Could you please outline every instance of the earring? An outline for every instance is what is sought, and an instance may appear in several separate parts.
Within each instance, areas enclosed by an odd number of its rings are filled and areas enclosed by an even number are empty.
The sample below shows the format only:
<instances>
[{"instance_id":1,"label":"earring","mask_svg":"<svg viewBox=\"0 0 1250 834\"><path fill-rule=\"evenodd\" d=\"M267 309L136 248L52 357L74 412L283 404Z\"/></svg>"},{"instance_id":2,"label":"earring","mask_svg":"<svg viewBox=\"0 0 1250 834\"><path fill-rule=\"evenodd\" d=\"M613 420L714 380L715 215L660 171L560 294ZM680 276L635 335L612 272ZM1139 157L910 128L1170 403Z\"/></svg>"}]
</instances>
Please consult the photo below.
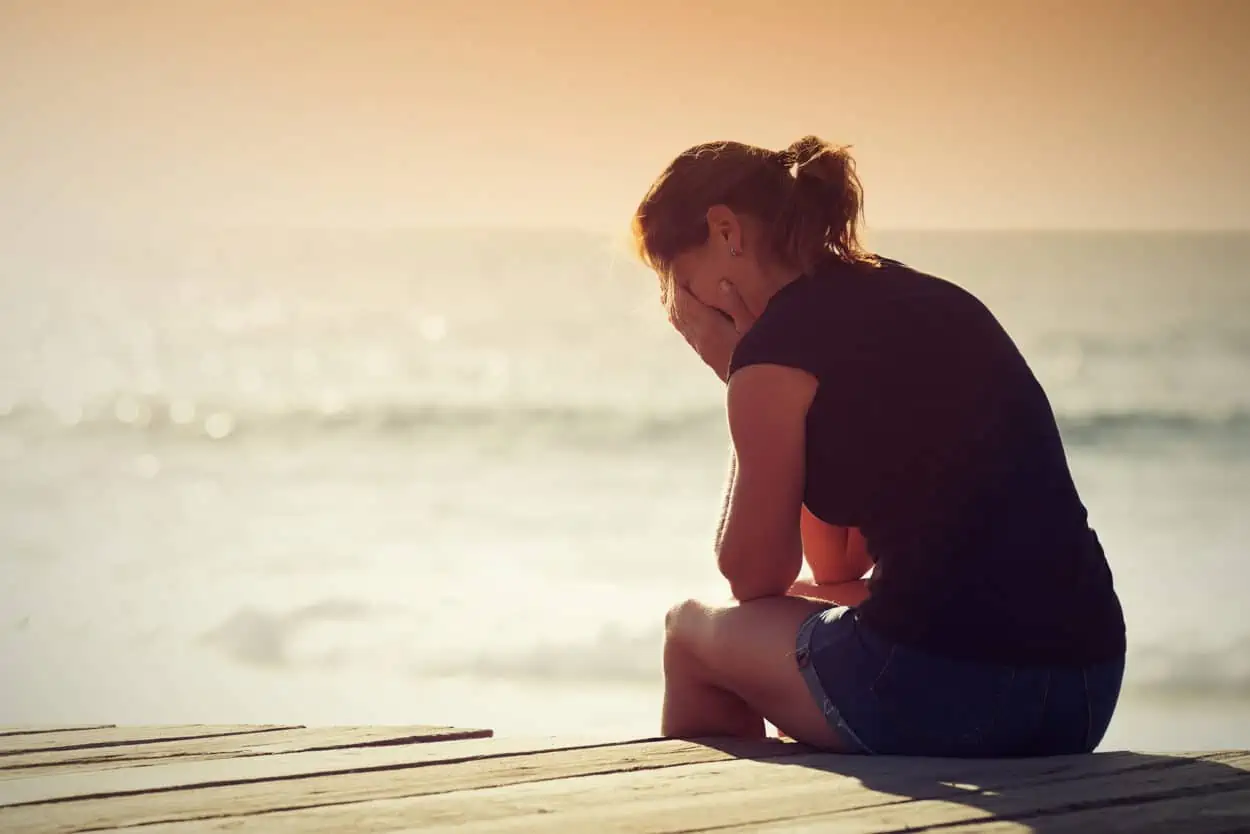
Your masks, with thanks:
<instances>
[{"instance_id":1,"label":"earring","mask_svg":"<svg viewBox=\"0 0 1250 834\"><path fill-rule=\"evenodd\" d=\"M729 250L730 257L736 257L741 254L739 250L731 246Z\"/></svg>"}]
</instances>

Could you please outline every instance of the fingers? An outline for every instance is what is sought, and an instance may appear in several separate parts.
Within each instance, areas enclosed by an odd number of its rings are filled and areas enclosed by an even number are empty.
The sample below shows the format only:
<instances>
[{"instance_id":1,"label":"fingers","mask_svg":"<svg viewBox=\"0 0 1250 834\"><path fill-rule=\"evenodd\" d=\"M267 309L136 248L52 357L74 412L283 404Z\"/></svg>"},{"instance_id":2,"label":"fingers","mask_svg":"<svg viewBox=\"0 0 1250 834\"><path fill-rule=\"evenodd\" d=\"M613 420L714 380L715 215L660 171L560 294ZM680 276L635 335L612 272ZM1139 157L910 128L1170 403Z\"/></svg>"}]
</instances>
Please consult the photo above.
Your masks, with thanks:
<instances>
[{"instance_id":1,"label":"fingers","mask_svg":"<svg viewBox=\"0 0 1250 834\"><path fill-rule=\"evenodd\" d=\"M680 329L690 322L692 317L692 309L698 302L685 287L674 287L671 302L668 306L669 319L671 324Z\"/></svg>"},{"instance_id":2,"label":"fingers","mask_svg":"<svg viewBox=\"0 0 1250 834\"><path fill-rule=\"evenodd\" d=\"M706 304L686 287L674 287L674 296L668 311L670 323L682 331L694 330L731 325L740 332L753 321L741 299L735 291L725 299L727 303L724 307Z\"/></svg>"},{"instance_id":3,"label":"fingers","mask_svg":"<svg viewBox=\"0 0 1250 834\"><path fill-rule=\"evenodd\" d=\"M732 283L727 279L723 279L719 282L718 289L723 308L732 319L736 329L740 334L751 327L755 320L744 300Z\"/></svg>"}]
</instances>

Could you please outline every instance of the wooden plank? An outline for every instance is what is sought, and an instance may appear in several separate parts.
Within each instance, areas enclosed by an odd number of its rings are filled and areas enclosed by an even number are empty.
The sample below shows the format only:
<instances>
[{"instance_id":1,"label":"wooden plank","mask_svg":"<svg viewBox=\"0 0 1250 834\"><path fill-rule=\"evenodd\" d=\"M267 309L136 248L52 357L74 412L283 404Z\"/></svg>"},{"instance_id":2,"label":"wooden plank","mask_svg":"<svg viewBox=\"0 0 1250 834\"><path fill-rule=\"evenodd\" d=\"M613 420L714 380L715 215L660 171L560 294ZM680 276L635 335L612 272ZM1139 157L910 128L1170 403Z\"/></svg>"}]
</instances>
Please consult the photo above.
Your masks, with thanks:
<instances>
[{"instance_id":1,"label":"wooden plank","mask_svg":"<svg viewBox=\"0 0 1250 834\"><path fill-rule=\"evenodd\" d=\"M168 759L141 767L45 775L44 768L24 771L24 777L0 780L0 806L17 805L123 794L135 794L208 785L220 785L299 778L356 771L377 771L539 751L615 745L620 742L606 740L573 742L562 737L438 741L434 744L389 745L287 753L250 757L222 758L185 762L181 759Z\"/></svg>"},{"instance_id":2,"label":"wooden plank","mask_svg":"<svg viewBox=\"0 0 1250 834\"><path fill-rule=\"evenodd\" d=\"M309 808L295 811L196 820L194 831L271 832L444 832L528 831L663 832L715 829L856 832L874 834L991 820L1006 814L1017 816L1060 812L1082 801L1094 808L1202 790L1211 807L1226 807L1220 797L1250 788L1250 753L1242 757L1237 767L1205 759L1106 753L1100 756L982 762L910 759L866 760L824 755L805 755L779 759L718 761L650 771L623 772L511 784L491 789ZM145 828L145 834L189 834L192 828L179 824Z\"/></svg>"},{"instance_id":3,"label":"wooden plank","mask_svg":"<svg viewBox=\"0 0 1250 834\"><path fill-rule=\"evenodd\" d=\"M0 779L28 775L29 768L38 768L40 777L66 772L152 764L174 758L181 762L236 756L264 755L363 746L378 746L473 738L488 738L493 733L489 730L416 725L408 727L303 727L139 744L129 744L60 750L14 753L0 758Z\"/></svg>"},{"instance_id":4,"label":"wooden plank","mask_svg":"<svg viewBox=\"0 0 1250 834\"><path fill-rule=\"evenodd\" d=\"M855 779L807 766L803 763L836 761L840 758L806 752L778 760L733 758L648 771L617 771L567 778L513 783L480 790L454 791L406 798L306 808L300 810L196 821L194 830L244 832L384 832L418 830L469 829L634 831L665 830L663 820L631 828L634 808L644 812L658 802L667 810L670 803L696 797L723 804L744 805L741 785L763 783L787 787L801 796L812 792L843 791L852 807L902 801L904 797L893 795L870 796ZM958 778L971 771L966 761L947 760L934 763L943 777ZM1021 763L1009 762L1004 766L1040 774L1056 770L1056 764L1034 761ZM145 827L144 834L188 834L192 829L180 823ZM868 760L868 768L887 774L885 760ZM687 828L703 828L686 816L681 823ZM944 794L954 790L943 785Z\"/></svg>"},{"instance_id":5,"label":"wooden plank","mask_svg":"<svg viewBox=\"0 0 1250 834\"><path fill-rule=\"evenodd\" d=\"M989 767L984 771L977 790L967 790L942 798L921 798L869 807L853 801L850 805L820 791L811 791L803 795L745 786L735 795L744 806L768 809L769 820L756 813L753 818L731 820L734 811L718 809L714 803L699 803L696 807L652 817L653 810L632 809L634 823L647 830L664 831L679 829L682 818L687 826L697 817L700 825L716 825L727 830L775 831L782 832L835 830L852 834L879 834L904 830L921 830L1002 819L1045 818L1056 813L1098 809L1203 794L1211 807L1223 807L1222 795L1237 798L1250 784L1250 754L1244 754L1230 762L1203 758L1145 757L1160 760L1120 773L1085 776L1079 768L1062 779L997 780ZM601 820L596 822L596 831L621 830ZM476 827L468 826L458 830L470 834Z\"/></svg>"},{"instance_id":6,"label":"wooden plank","mask_svg":"<svg viewBox=\"0 0 1250 834\"><path fill-rule=\"evenodd\" d=\"M250 781L147 793L111 794L100 798L0 807L0 830L7 832L40 832L46 834L181 820L196 820L198 825L219 816L241 817L268 811L476 789L516 783L621 771L662 769L690 763L726 760L742 754L760 757L794 755L807 749L800 745L773 741L727 743L714 746L683 741L665 740L489 757L432 766L408 765L390 769L356 770L341 774L309 776L299 779Z\"/></svg>"},{"instance_id":7,"label":"wooden plank","mask_svg":"<svg viewBox=\"0 0 1250 834\"><path fill-rule=\"evenodd\" d=\"M110 727L93 729L18 735L0 737L0 757L35 751L56 751L128 744L137 744L261 732L283 729L294 729L300 725L176 725L170 726L136 727Z\"/></svg>"},{"instance_id":8,"label":"wooden plank","mask_svg":"<svg viewBox=\"0 0 1250 834\"><path fill-rule=\"evenodd\" d=\"M996 820L942 828L943 834L1085 834L1092 832L1110 834L1242 834L1250 830L1250 790L1242 789L1215 795L1201 795L1103 807L1042 816L1031 816L1016 820ZM827 827L812 826L809 831L828 831Z\"/></svg>"},{"instance_id":9,"label":"wooden plank","mask_svg":"<svg viewBox=\"0 0 1250 834\"><path fill-rule=\"evenodd\" d=\"M1250 754L1244 754L1238 760L1219 762L1200 757L1169 766L1145 767L1117 776L1079 777L1056 782L1000 786L946 800L921 800L889 806L881 814L858 808L849 812L791 809L794 818L751 828L760 831L802 831L797 821L809 830L828 829L865 834L892 831L905 826L947 828L957 823L982 823L1001 820L1036 819L1043 822L1060 813L1081 814L1105 810L1104 819L1125 807L1201 796L1209 807L1227 809L1232 802L1234 808L1250 785ZM1095 827L1084 830L1102 831Z\"/></svg>"},{"instance_id":10,"label":"wooden plank","mask_svg":"<svg viewBox=\"0 0 1250 834\"><path fill-rule=\"evenodd\" d=\"M36 725L26 726L0 726L0 737L7 736L37 734L41 733L64 732L111 728L116 725L110 724L91 724L87 725L54 725L40 726Z\"/></svg>"}]
</instances>

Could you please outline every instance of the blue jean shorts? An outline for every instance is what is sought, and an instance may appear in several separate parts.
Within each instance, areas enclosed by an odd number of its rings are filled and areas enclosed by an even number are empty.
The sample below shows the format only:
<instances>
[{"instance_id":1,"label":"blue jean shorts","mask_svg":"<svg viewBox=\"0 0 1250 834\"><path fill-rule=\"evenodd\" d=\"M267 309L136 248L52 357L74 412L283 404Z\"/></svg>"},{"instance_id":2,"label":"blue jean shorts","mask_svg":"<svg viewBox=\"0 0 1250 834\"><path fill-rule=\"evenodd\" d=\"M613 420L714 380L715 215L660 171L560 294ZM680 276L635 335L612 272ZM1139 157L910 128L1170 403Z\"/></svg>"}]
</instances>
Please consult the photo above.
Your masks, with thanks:
<instances>
[{"instance_id":1,"label":"blue jean shorts","mask_svg":"<svg viewBox=\"0 0 1250 834\"><path fill-rule=\"evenodd\" d=\"M813 614L800 626L796 643L796 661L811 692L832 727L849 750L869 754L958 757L1011 757L1091 753L1103 739L1117 704L1124 671L1123 659L1086 667L1018 667L984 664L945 658L892 643L862 624L854 608L832 607Z\"/></svg>"}]
</instances>

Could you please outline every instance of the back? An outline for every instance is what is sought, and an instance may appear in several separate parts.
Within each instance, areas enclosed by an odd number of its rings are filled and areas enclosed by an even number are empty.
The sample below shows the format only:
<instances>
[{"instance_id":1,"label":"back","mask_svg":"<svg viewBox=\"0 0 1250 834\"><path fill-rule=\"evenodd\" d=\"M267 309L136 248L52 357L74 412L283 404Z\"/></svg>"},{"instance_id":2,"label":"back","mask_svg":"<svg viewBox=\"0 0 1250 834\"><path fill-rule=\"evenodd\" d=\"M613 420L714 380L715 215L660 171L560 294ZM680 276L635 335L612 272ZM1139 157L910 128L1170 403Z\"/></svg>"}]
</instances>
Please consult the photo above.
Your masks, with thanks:
<instances>
[{"instance_id":1,"label":"back","mask_svg":"<svg viewBox=\"0 0 1250 834\"><path fill-rule=\"evenodd\" d=\"M1125 627L1108 566L1075 488L1048 398L1010 338L983 304L956 285L888 260L875 270L831 262L779 291L735 353L732 369L760 362L800 366L821 381L808 418L806 505L812 513L830 523L861 528L876 561L871 598L859 608L864 622L897 642L955 657L1007 664L1083 664L1122 655Z\"/></svg>"}]
</instances>

